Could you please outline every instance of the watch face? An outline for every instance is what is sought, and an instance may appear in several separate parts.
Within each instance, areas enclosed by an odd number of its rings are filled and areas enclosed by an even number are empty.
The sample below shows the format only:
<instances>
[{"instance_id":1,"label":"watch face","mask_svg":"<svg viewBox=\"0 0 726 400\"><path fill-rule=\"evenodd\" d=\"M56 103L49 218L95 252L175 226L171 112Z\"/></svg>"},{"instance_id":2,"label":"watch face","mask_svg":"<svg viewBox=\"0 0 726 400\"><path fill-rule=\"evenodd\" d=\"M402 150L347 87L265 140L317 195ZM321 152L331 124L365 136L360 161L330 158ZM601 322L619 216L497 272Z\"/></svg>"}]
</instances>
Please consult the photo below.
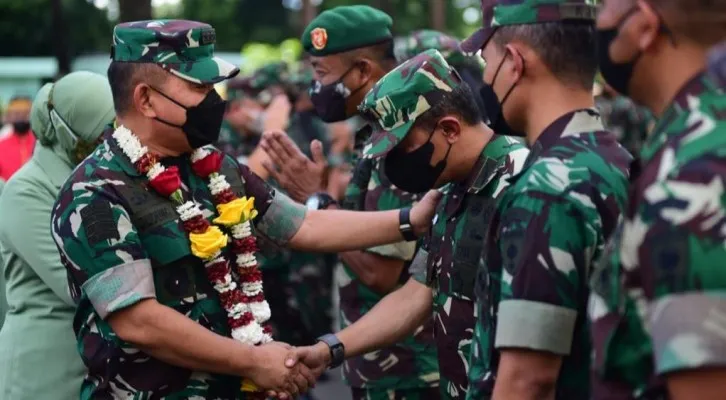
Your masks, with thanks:
<instances>
[{"instance_id":1,"label":"watch face","mask_svg":"<svg viewBox=\"0 0 726 400\"><path fill-rule=\"evenodd\" d=\"M306 203L306 207L310 210L319 210L320 200L318 196L312 196L312 197L308 199Z\"/></svg>"}]
</instances>

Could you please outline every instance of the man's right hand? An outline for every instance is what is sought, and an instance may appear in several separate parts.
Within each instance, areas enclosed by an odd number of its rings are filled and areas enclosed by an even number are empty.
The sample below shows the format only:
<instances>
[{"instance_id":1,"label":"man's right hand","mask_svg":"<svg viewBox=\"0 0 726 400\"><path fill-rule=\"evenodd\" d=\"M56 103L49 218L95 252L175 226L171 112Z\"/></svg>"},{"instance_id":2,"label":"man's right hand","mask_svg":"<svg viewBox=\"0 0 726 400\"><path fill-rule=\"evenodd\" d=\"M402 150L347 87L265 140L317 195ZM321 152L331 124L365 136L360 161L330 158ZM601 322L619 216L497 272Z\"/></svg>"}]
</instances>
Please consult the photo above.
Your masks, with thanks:
<instances>
[{"instance_id":1,"label":"man's right hand","mask_svg":"<svg viewBox=\"0 0 726 400\"><path fill-rule=\"evenodd\" d=\"M245 377L251 379L256 385L265 390L275 391L278 398L285 399L307 392L308 388L315 385L316 377L307 366L299 362L299 356L291 346L282 343L275 342L264 345L254 347L254 367Z\"/></svg>"},{"instance_id":2,"label":"man's right hand","mask_svg":"<svg viewBox=\"0 0 726 400\"><path fill-rule=\"evenodd\" d=\"M410 220L415 234L420 237L427 233L432 225L432 221L436 211L438 204L444 195L438 190L431 190L417 203L412 208L410 214Z\"/></svg>"},{"instance_id":3,"label":"man's right hand","mask_svg":"<svg viewBox=\"0 0 726 400\"><path fill-rule=\"evenodd\" d=\"M266 153L272 162L264 162L263 166L287 193L291 198L300 203L304 203L312 195L323 190L322 183L327 163L323 152L322 143L315 139L311 144L311 150L313 157L312 162L288 136L284 131L269 131L264 133L260 146Z\"/></svg>"}]
</instances>

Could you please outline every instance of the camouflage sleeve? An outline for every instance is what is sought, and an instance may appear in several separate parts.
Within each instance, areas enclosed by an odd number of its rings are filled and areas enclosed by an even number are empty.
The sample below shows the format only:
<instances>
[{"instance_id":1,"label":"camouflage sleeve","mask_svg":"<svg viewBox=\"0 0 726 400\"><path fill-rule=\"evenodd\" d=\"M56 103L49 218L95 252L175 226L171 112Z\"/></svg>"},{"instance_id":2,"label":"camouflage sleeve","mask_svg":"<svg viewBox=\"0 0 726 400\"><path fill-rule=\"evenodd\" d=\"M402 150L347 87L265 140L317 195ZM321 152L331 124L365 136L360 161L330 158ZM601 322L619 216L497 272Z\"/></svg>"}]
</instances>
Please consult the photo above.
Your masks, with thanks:
<instances>
[{"instance_id":1,"label":"camouflage sleeve","mask_svg":"<svg viewBox=\"0 0 726 400\"><path fill-rule=\"evenodd\" d=\"M543 201L543 193L531 192L519 194L511 205L503 212L499 229L499 248L502 256L501 293L495 342L497 348L524 348L564 355L570 354L579 301L585 294L586 273L591 255L597 243L597 234L600 224L599 215L595 208L579 207L574 197L567 194L552 196Z\"/></svg>"},{"instance_id":2,"label":"camouflage sleeve","mask_svg":"<svg viewBox=\"0 0 726 400\"><path fill-rule=\"evenodd\" d=\"M104 181L87 181L75 183L61 193L51 215L52 236L61 254L61 259L75 284L82 288L99 316L105 318L112 313L128 307L144 299L156 298L151 263L127 212L122 205L115 201L113 196L104 192L104 185L111 184Z\"/></svg>"},{"instance_id":3,"label":"camouflage sleeve","mask_svg":"<svg viewBox=\"0 0 726 400\"><path fill-rule=\"evenodd\" d=\"M239 166L241 175L245 183L245 192L249 196L254 196L258 215L254 222L260 233L278 245L285 246L300 228L307 212L305 206L297 203L282 192L276 191L244 165Z\"/></svg>"},{"instance_id":4,"label":"camouflage sleeve","mask_svg":"<svg viewBox=\"0 0 726 400\"><path fill-rule=\"evenodd\" d=\"M657 181L645 188L638 212L634 217L626 220L623 233L623 246L637 246L627 253L638 255L636 260L623 258L623 268L632 268L634 262L641 267L644 282L652 283L651 289L645 291L653 293L654 298L647 316L652 338L657 371L662 374L675 371L726 365L726 355L724 322L726 314L726 271L723 264L726 259L726 195L724 189L725 169L722 162L703 162L687 166L674 177Z\"/></svg>"}]
</instances>

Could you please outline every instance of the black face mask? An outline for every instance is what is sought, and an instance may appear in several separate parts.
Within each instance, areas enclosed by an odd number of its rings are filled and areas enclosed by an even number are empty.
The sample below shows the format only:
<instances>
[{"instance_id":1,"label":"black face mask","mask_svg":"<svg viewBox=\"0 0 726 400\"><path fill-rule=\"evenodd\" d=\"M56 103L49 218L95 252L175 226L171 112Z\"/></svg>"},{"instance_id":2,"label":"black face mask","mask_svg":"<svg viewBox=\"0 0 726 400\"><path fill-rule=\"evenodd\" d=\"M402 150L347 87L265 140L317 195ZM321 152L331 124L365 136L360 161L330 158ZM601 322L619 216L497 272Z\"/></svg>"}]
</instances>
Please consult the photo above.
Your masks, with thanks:
<instances>
[{"instance_id":1,"label":"black face mask","mask_svg":"<svg viewBox=\"0 0 726 400\"><path fill-rule=\"evenodd\" d=\"M628 96L628 86L633 74L635 65L642 53L639 53L633 60L622 63L616 63L611 59L609 50L611 44L618 35L620 28L634 12L638 10L636 5L628 11L614 27L605 29L597 29L597 47L599 68L604 79L614 90L624 95Z\"/></svg>"},{"instance_id":2,"label":"black face mask","mask_svg":"<svg viewBox=\"0 0 726 400\"><path fill-rule=\"evenodd\" d=\"M24 135L30 132L30 125L29 121L15 121L17 122L13 122L13 128L15 133L19 135Z\"/></svg>"},{"instance_id":3,"label":"black face mask","mask_svg":"<svg viewBox=\"0 0 726 400\"><path fill-rule=\"evenodd\" d=\"M500 70L506 58L503 58L496 70L491 84L484 83L479 92L481 98L483 102L486 114L489 119L488 125L496 134L501 135L524 137L524 133L515 130L509 126L504 117L503 110L503 105L515 87L516 83L511 86L501 101L498 98L493 88Z\"/></svg>"},{"instance_id":4,"label":"black face mask","mask_svg":"<svg viewBox=\"0 0 726 400\"><path fill-rule=\"evenodd\" d=\"M384 170L386 175L395 186L409 193L422 193L432 189L447 165L447 161L451 148L450 144L443 160L439 161L435 166L431 166L431 161L435 147L431 141L435 130L433 130L426 143L414 151L406 153L397 146L386 156L384 164Z\"/></svg>"},{"instance_id":5,"label":"black face mask","mask_svg":"<svg viewBox=\"0 0 726 400\"><path fill-rule=\"evenodd\" d=\"M194 149L214 143L218 140L226 108L226 102L218 94L215 90L211 90L198 105L190 107L186 107L157 89L151 88L178 106L186 110L186 122L182 125L174 124L157 117L155 119L167 125L181 129L184 133L190 146Z\"/></svg>"},{"instance_id":6,"label":"black face mask","mask_svg":"<svg viewBox=\"0 0 726 400\"><path fill-rule=\"evenodd\" d=\"M313 81L310 90L310 99L315 108L316 114L325 122L329 123L343 121L349 117L346 112L346 99L363 88L365 83L355 90L351 91L347 88L343 82L344 77L357 66L353 65L336 81L330 84L326 85L321 84L320 81Z\"/></svg>"}]
</instances>

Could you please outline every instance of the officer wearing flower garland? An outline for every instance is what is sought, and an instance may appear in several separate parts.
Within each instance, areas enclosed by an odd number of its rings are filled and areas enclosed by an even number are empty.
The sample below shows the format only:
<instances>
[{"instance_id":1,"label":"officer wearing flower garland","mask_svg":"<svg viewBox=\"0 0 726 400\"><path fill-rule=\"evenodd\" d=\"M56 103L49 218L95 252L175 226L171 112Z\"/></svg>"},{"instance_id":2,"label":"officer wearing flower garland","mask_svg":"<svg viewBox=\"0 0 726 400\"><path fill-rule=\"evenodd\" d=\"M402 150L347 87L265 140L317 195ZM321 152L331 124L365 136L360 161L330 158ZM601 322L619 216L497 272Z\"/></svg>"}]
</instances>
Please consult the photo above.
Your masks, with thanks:
<instances>
[{"instance_id":1,"label":"officer wearing flower garland","mask_svg":"<svg viewBox=\"0 0 726 400\"><path fill-rule=\"evenodd\" d=\"M255 259L255 236L263 235L277 244L307 251L343 251L395 242L427 230L438 198L433 192L412 209L373 213L337 211L309 211L267 186L261 179L209 144L216 141L226 105L211 85L235 76L239 69L214 56L215 31L210 25L192 21L157 20L122 23L115 28L109 76L118 126L105 132L105 140L75 171L62 188L52 213L52 234L69 275L69 285L77 307L74 325L80 353L88 371L80 391L80 398L179 398L236 399L261 398L263 389L274 389L282 399L306 390L320 372L297 363L297 356L285 344L273 343L264 325L269 316ZM335 339L327 337L321 339L336 349Z\"/></svg>"}]
</instances>

